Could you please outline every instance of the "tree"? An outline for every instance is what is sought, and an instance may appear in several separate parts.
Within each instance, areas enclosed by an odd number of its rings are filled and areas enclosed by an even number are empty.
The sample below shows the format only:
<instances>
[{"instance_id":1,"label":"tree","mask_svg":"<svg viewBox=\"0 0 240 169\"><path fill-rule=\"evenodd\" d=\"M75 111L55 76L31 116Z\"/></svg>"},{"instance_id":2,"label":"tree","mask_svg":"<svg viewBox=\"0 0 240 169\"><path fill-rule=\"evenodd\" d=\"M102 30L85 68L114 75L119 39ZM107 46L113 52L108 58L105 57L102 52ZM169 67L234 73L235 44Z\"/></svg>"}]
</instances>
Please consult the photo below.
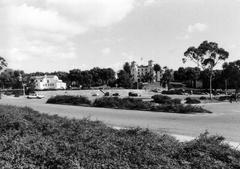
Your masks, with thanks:
<instances>
[{"instance_id":1,"label":"tree","mask_svg":"<svg viewBox=\"0 0 240 169\"><path fill-rule=\"evenodd\" d=\"M161 74L162 69L161 71L161 66L158 64L154 64L153 69L155 71L156 77L156 82L157 80L157 73L160 72Z\"/></svg>"},{"instance_id":2,"label":"tree","mask_svg":"<svg viewBox=\"0 0 240 169\"><path fill-rule=\"evenodd\" d=\"M124 62L126 63L123 65L123 70L126 72L130 75L131 75L131 67L129 63L128 62Z\"/></svg>"},{"instance_id":3,"label":"tree","mask_svg":"<svg viewBox=\"0 0 240 169\"><path fill-rule=\"evenodd\" d=\"M185 69L185 74L186 80L190 81L191 83L191 87L196 87L196 81L199 79L201 70L199 69L201 68L195 67L196 68L188 67Z\"/></svg>"},{"instance_id":4,"label":"tree","mask_svg":"<svg viewBox=\"0 0 240 169\"><path fill-rule=\"evenodd\" d=\"M132 88L133 84L132 80L129 74L124 70L120 70L117 75L118 77L117 82L120 87L128 88Z\"/></svg>"},{"instance_id":5,"label":"tree","mask_svg":"<svg viewBox=\"0 0 240 169\"><path fill-rule=\"evenodd\" d=\"M168 68L168 67L165 66L163 69L163 73L164 72L160 81L161 85L164 87L166 87L167 86L169 90L169 85L171 81L172 81L174 77L173 76L173 70Z\"/></svg>"},{"instance_id":6,"label":"tree","mask_svg":"<svg viewBox=\"0 0 240 169\"><path fill-rule=\"evenodd\" d=\"M2 72L2 71L6 66L7 68L7 63L5 59L4 58L0 56L0 72ZM1 97L1 91L0 93L0 99Z\"/></svg>"},{"instance_id":7,"label":"tree","mask_svg":"<svg viewBox=\"0 0 240 169\"><path fill-rule=\"evenodd\" d=\"M237 60L237 61L226 63L223 64L223 75L227 81L228 80L231 81L233 84L235 89L235 93L237 94L240 88L240 60Z\"/></svg>"},{"instance_id":8,"label":"tree","mask_svg":"<svg viewBox=\"0 0 240 169\"><path fill-rule=\"evenodd\" d=\"M227 59L229 55L229 53L222 48L219 48L217 43L213 42L203 41L197 48L195 47L189 47L184 53L185 58L183 58L183 62L185 63L187 59L189 59L193 62L197 64L198 67L204 70L208 69L210 73L209 76L209 82L210 98L212 98L212 84L213 70L216 65L221 61L223 61Z\"/></svg>"},{"instance_id":9,"label":"tree","mask_svg":"<svg viewBox=\"0 0 240 169\"><path fill-rule=\"evenodd\" d=\"M148 72L143 75L141 75L141 81L144 82L148 82L152 83L154 76L153 78L153 73L152 72Z\"/></svg>"},{"instance_id":10,"label":"tree","mask_svg":"<svg viewBox=\"0 0 240 169\"><path fill-rule=\"evenodd\" d=\"M3 68L4 69L6 66L7 68L7 63L5 59L4 58L0 56L0 70L1 72Z\"/></svg>"},{"instance_id":11,"label":"tree","mask_svg":"<svg viewBox=\"0 0 240 169\"><path fill-rule=\"evenodd\" d=\"M179 67L177 71L174 71L174 80L179 82L183 82L186 81L187 77L186 76L185 68L181 67Z\"/></svg>"}]
</instances>

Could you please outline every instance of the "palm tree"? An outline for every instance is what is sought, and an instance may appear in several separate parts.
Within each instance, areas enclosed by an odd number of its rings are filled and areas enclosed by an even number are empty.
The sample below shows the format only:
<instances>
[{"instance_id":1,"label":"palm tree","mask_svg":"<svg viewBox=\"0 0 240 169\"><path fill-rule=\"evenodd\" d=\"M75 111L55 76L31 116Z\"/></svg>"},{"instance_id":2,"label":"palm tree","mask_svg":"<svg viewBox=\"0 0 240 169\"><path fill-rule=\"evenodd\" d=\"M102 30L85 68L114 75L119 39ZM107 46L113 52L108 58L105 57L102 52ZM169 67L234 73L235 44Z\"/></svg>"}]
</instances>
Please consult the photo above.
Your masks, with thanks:
<instances>
[{"instance_id":1,"label":"palm tree","mask_svg":"<svg viewBox=\"0 0 240 169\"><path fill-rule=\"evenodd\" d=\"M156 77L156 82L157 80L157 73L160 72L162 71L160 70L162 70L160 65L158 64L154 64L153 69L155 71Z\"/></svg>"},{"instance_id":2,"label":"palm tree","mask_svg":"<svg viewBox=\"0 0 240 169\"><path fill-rule=\"evenodd\" d=\"M6 66L7 68L7 63L5 59L4 58L0 56L0 73L2 73L2 71ZM1 98L1 90L0 92L0 100Z\"/></svg>"}]
</instances>

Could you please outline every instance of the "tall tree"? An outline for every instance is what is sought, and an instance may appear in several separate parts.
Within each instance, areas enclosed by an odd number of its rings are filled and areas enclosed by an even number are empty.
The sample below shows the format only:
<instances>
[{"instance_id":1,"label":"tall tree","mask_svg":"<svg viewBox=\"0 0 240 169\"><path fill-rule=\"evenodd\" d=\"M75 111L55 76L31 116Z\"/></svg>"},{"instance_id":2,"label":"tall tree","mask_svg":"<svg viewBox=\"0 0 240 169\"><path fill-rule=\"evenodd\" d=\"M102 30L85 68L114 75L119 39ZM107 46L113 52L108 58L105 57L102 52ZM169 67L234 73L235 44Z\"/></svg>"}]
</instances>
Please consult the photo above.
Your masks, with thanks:
<instances>
[{"instance_id":1,"label":"tall tree","mask_svg":"<svg viewBox=\"0 0 240 169\"><path fill-rule=\"evenodd\" d=\"M0 74L4 68L7 67L7 63L5 59L4 58L0 56ZM1 97L1 91L0 93L0 99Z\"/></svg>"},{"instance_id":2,"label":"tall tree","mask_svg":"<svg viewBox=\"0 0 240 169\"><path fill-rule=\"evenodd\" d=\"M158 64L154 64L153 69L155 71L156 77L156 82L157 80L157 76L159 71L161 74L162 69L161 71L161 66Z\"/></svg>"},{"instance_id":3,"label":"tall tree","mask_svg":"<svg viewBox=\"0 0 240 169\"><path fill-rule=\"evenodd\" d=\"M168 89L169 91L169 85L171 81L172 81L174 77L173 76L173 70L168 68L168 67L165 66L163 69L163 74L161 79L160 82L163 87L166 87L167 85Z\"/></svg>"},{"instance_id":4,"label":"tall tree","mask_svg":"<svg viewBox=\"0 0 240 169\"><path fill-rule=\"evenodd\" d=\"M185 58L183 58L183 61L184 63L189 59L193 62L197 64L198 67L204 70L208 69L210 73L209 78L209 82L210 98L212 98L212 84L213 70L216 65L221 61L223 61L227 59L229 55L229 53L225 50L223 48L219 48L217 43L216 42L212 42L204 41L196 48L197 47L189 47L184 53Z\"/></svg>"},{"instance_id":5,"label":"tall tree","mask_svg":"<svg viewBox=\"0 0 240 169\"><path fill-rule=\"evenodd\" d=\"M124 62L126 63L123 65L123 70L126 72L130 75L131 75L131 67L129 63L128 62Z\"/></svg>"},{"instance_id":6,"label":"tall tree","mask_svg":"<svg viewBox=\"0 0 240 169\"><path fill-rule=\"evenodd\" d=\"M185 69L186 80L190 81L191 83L191 87L195 87L194 88L196 87L196 81L199 79L201 70L199 69L201 68L195 67L196 68L188 67Z\"/></svg>"},{"instance_id":7,"label":"tall tree","mask_svg":"<svg viewBox=\"0 0 240 169\"><path fill-rule=\"evenodd\" d=\"M0 56L0 70L1 72L3 68L4 69L6 66L7 68L7 63L5 59L4 58Z\"/></svg>"},{"instance_id":8,"label":"tall tree","mask_svg":"<svg viewBox=\"0 0 240 169\"><path fill-rule=\"evenodd\" d=\"M177 71L174 71L174 80L179 82L183 82L186 81L187 77L186 76L185 68L181 67L179 67Z\"/></svg>"},{"instance_id":9,"label":"tall tree","mask_svg":"<svg viewBox=\"0 0 240 169\"><path fill-rule=\"evenodd\" d=\"M226 63L223 64L223 75L225 78L226 79L232 82L234 86L235 90L236 95L237 94L240 88L240 60L237 60L237 61Z\"/></svg>"},{"instance_id":10,"label":"tall tree","mask_svg":"<svg viewBox=\"0 0 240 169\"><path fill-rule=\"evenodd\" d=\"M117 82L120 87L128 88L132 88L133 84L132 80L130 76L126 71L122 70L120 70L117 75L118 77Z\"/></svg>"}]
</instances>

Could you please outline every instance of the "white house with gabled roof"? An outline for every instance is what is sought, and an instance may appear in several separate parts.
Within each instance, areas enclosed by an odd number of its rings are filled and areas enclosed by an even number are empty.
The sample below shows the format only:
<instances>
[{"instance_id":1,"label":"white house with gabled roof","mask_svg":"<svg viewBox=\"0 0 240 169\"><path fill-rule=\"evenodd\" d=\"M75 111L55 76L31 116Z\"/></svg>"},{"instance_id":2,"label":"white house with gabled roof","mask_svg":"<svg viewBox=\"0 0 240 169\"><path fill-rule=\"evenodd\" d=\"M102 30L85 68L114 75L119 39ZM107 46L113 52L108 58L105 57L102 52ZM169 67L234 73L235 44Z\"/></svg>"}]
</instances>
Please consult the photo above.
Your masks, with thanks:
<instances>
[{"instance_id":1,"label":"white house with gabled roof","mask_svg":"<svg viewBox=\"0 0 240 169\"><path fill-rule=\"evenodd\" d=\"M35 89L39 90L50 89L66 89L66 83L62 82L62 80L61 80L55 75L45 75L43 76L37 76L33 77L35 80Z\"/></svg>"}]
</instances>

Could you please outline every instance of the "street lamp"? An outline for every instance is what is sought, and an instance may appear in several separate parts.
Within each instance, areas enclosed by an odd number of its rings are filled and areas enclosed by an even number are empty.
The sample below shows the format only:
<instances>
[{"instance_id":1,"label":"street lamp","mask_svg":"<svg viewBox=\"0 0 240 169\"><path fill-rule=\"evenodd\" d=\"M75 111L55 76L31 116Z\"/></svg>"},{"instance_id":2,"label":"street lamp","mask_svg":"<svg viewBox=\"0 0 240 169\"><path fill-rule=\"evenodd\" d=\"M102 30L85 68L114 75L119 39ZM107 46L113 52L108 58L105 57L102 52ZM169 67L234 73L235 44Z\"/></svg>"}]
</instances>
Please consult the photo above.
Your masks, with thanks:
<instances>
[{"instance_id":1,"label":"street lamp","mask_svg":"<svg viewBox=\"0 0 240 169\"><path fill-rule=\"evenodd\" d=\"M22 82L22 86L23 96L25 96L25 90L23 82L22 74L20 74L19 77L19 81Z\"/></svg>"}]
</instances>

